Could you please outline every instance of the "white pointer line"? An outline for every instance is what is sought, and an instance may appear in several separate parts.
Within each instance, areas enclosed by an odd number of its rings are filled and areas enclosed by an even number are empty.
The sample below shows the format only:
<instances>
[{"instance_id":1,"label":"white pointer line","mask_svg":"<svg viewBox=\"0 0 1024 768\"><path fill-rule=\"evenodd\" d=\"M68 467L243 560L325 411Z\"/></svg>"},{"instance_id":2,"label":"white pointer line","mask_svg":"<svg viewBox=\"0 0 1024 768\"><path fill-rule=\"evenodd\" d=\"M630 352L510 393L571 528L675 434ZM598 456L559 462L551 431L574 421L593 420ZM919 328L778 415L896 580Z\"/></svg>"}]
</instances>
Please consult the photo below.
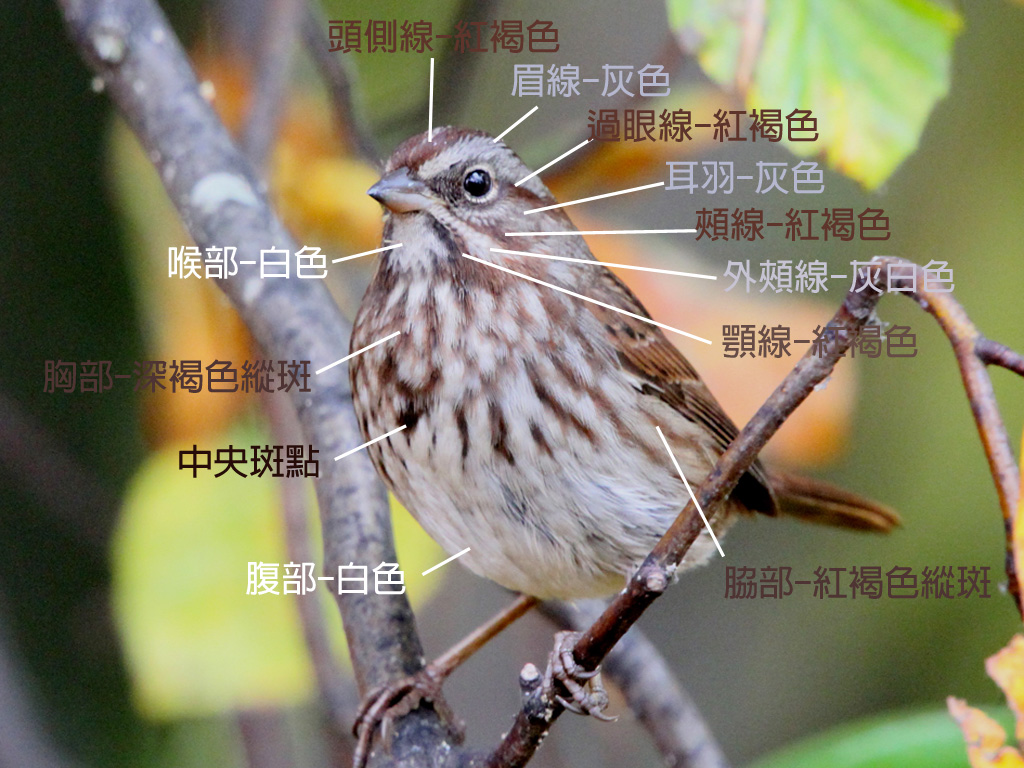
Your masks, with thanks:
<instances>
[{"instance_id":1,"label":"white pointer line","mask_svg":"<svg viewBox=\"0 0 1024 768\"><path fill-rule=\"evenodd\" d=\"M655 427L674 465L702 519L713 541L721 556L724 557L724 553L717 538L691 488L683 473L679 464L667 440L661 430L659 425Z\"/></svg>"},{"instance_id":2,"label":"white pointer line","mask_svg":"<svg viewBox=\"0 0 1024 768\"><path fill-rule=\"evenodd\" d=\"M428 142L432 144L433 128L433 104L434 82L434 58L430 58L430 65L429 86L428 107Z\"/></svg>"},{"instance_id":3,"label":"white pointer line","mask_svg":"<svg viewBox=\"0 0 1024 768\"><path fill-rule=\"evenodd\" d=\"M358 350L314 372L318 375L357 356L362 353L387 341L401 334L401 331L397 331L389 335Z\"/></svg>"},{"instance_id":4,"label":"white pointer line","mask_svg":"<svg viewBox=\"0 0 1024 768\"><path fill-rule=\"evenodd\" d=\"M601 199L653 188L664 186L665 182L659 182L623 190L597 195L568 202L541 207L524 211L526 215L558 208L570 206Z\"/></svg>"},{"instance_id":5,"label":"white pointer line","mask_svg":"<svg viewBox=\"0 0 1024 768\"><path fill-rule=\"evenodd\" d=\"M600 231L562 231L540 232L506 232L504 236L518 236L527 237L552 236L591 235L608 235L661 234L688 233L695 233L697 229L653 229L649 230L622 230Z\"/></svg>"},{"instance_id":6,"label":"white pointer line","mask_svg":"<svg viewBox=\"0 0 1024 768\"><path fill-rule=\"evenodd\" d=\"M684 336L711 345L711 341L675 328L646 317L571 291L561 287L515 271L494 263L490 262L462 253L463 257L479 263L544 286L577 298L603 307Z\"/></svg>"},{"instance_id":7,"label":"white pointer line","mask_svg":"<svg viewBox=\"0 0 1024 768\"><path fill-rule=\"evenodd\" d=\"M539 106L535 106L516 121L500 134L492 140L492 143L496 143L500 140L540 108Z\"/></svg>"},{"instance_id":8,"label":"white pointer line","mask_svg":"<svg viewBox=\"0 0 1024 768\"><path fill-rule=\"evenodd\" d=\"M495 248L489 248L492 252L504 254L528 256L546 259L593 265L597 265L664 274L705 279L716 280L717 276L654 268L623 264L611 263L590 259L575 258Z\"/></svg>"},{"instance_id":9,"label":"white pointer line","mask_svg":"<svg viewBox=\"0 0 1024 768\"><path fill-rule=\"evenodd\" d=\"M342 459L390 436L405 429L407 425L402 425L394 429L357 447L350 450L334 458L335 461Z\"/></svg>"},{"instance_id":10,"label":"white pointer line","mask_svg":"<svg viewBox=\"0 0 1024 768\"><path fill-rule=\"evenodd\" d=\"M535 171L515 183L514 186L517 187L566 157L589 143L593 139L587 139Z\"/></svg>"},{"instance_id":11,"label":"white pointer line","mask_svg":"<svg viewBox=\"0 0 1024 768\"><path fill-rule=\"evenodd\" d=\"M362 256L388 251L402 246L402 243L395 244L344 257L337 258L332 260L332 263L337 263L361 257Z\"/></svg>"},{"instance_id":12,"label":"white pointer line","mask_svg":"<svg viewBox=\"0 0 1024 768\"><path fill-rule=\"evenodd\" d=\"M470 551L471 547L468 547L428 569L420 574L423 576L427 575L437 569L460 557Z\"/></svg>"}]
</instances>

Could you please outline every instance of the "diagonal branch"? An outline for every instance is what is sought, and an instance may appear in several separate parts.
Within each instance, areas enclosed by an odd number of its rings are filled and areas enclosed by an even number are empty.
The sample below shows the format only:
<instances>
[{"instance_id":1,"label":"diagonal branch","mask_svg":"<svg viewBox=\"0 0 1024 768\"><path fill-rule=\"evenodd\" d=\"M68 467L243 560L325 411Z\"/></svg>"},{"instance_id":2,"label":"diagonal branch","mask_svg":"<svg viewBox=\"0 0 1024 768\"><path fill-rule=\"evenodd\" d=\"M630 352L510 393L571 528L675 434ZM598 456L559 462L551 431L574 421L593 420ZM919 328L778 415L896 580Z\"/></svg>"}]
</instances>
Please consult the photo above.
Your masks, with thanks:
<instances>
[{"instance_id":1,"label":"diagonal branch","mask_svg":"<svg viewBox=\"0 0 1024 768\"><path fill-rule=\"evenodd\" d=\"M758 453L791 413L832 371L836 363L871 316L879 297L850 291L830 324L839 330L831 347L820 357L809 350L730 445L698 490L697 498L710 519L756 458ZM575 660L585 669L595 669L627 630L667 588L677 567L704 526L691 500L627 584L590 628L581 637L574 649ZM554 721L563 711L556 701L546 708L524 707L501 744L488 758L487 768L515 768L526 764Z\"/></svg>"},{"instance_id":2,"label":"diagonal branch","mask_svg":"<svg viewBox=\"0 0 1024 768\"><path fill-rule=\"evenodd\" d=\"M241 142L245 154L256 171L263 177L277 135L286 98L286 91L291 70L293 49L298 37L298 28L304 12L303 0L267 0L262 10L257 52L253 68L250 104L242 133Z\"/></svg>"},{"instance_id":3,"label":"diagonal branch","mask_svg":"<svg viewBox=\"0 0 1024 768\"><path fill-rule=\"evenodd\" d=\"M997 342L979 336L974 345L974 352L985 365L993 365L1005 368L1024 377L1024 356Z\"/></svg>"}]
</instances>

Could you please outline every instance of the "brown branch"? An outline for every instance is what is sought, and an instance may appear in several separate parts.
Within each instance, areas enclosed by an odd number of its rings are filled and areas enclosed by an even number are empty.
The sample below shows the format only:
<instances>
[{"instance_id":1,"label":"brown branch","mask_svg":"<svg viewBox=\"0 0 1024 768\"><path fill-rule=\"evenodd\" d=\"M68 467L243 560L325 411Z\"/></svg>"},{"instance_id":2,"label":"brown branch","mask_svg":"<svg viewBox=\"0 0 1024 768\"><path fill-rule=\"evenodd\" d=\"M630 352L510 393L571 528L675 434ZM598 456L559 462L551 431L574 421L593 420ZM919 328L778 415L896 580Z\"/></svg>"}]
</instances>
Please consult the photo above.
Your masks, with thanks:
<instances>
[{"instance_id":1,"label":"brown branch","mask_svg":"<svg viewBox=\"0 0 1024 768\"><path fill-rule=\"evenodd\" d=\"M728 768L729 764L695 703L677 682L670 667L654 645L643 634L638 627L633 626L607 656L602 665L604 673L621 691L634 714L651 736L667 768ZM561 602L543 602L539 610L562 629L583 631L597 620L606 606L603 600L580 600L571 605Z\"/></svg>"},{"instance_id":2,"label":"brown branch","mask_svg":"<svg viewBox=\"0 0 1024 768\"><path fill-rule=\"evenodd\" d=\"M986 368L987 364L1002 365L1024 376L1024 361L1021 356L1004 346L984 339L951 293L927 290L928 276L922 267L894 257L879 257L874 260L885 265L888 272L891 265L900 265L902 274L889 280L890 288L896 288L915 301L935 318L951 343L997 492L1003 517L1006 549L1005 562L1009 591L1015 602L1018 612L1024 617L1020 589L1013 552L1013 520L1020 491L1019 471ZM913 267L913 275L906 274L909 267Z\"/></svg>"},{"instance_id":3,"label":"brown branch","mask_svg":"<svg viewBox=\"0 0 1024 768\"><path fill-rule=\"evenodd\" d=\"M233 245L243 258L255 259L263 248L280 247L295 251L295 243L270 208L255 174L235 147L226 130L201 95L189 61L161 12L151 0L60 0L70 36L143 145L188 230L199 247ZM362 442L352 407L346 369L338 367L312 381L309 393L294 389L290 394L307 442L318 450L320 475L316 483L328 573L347 563L395 562L387 495L364 451L336 463L331 458ZM238 274L219 283L269 358L311 360L313 369L344 356L350 328L320 281L261 279L255 267L239 266ZM357 681L364 692L422 669L422 649L405 595L346 594L337 596ZM421 707L396 724L395 758L410 766L435 766L451 754L446 730L432 710Z\"/></svg>"},{"instance_id":4,"label":"brown branch","mask_svg":"<svg viewBox=\"0 0 1024 768\"><path fill-rule=\"evenodd\" d=\"M278 132L299 24L303 13L303 0L268 0L264 3L258 42L256 46L256 64L251 82L249 107L241 140L243 150L255 169L262 175Z\"/></svg>"},{"instance_id":5,"label":"brown branch","mask_svg":"<svg viewBox=\"0 0 1024 768\"><path fill-rule=\"evenodd\" d=\"M491 640L541 602L535 597L520 594L511 605L501 611L493 618L465 636L433 661L430 665L440 677L445 678Z\"/></svg>"},{"instance_id":6,"label":"brown branch","mask_svg":"<svg viewBox=\"0 0 1024 768\"><path fill-rule=\"evenodd\" d=\"M379 162L380 154L373 137L366 128L356 105L349 73L337 54L331 51L327 34L328 23L318 3L313 0L306 0L301 27L302 38L328 89L334 110L335 118L342 133L352 144L362 158L373 163Z\"/></svg>"},{"instance_id":7,"label":"brown branch","mask_svg":"<svg viewBox=\"0 0 1024 768\"><path fill-rule=\"evenodd\" d=\"M975 343L975 354L987 365L993 365L1005 368L1024 377L1024 357L1006 346L983 337L979 336Z\"/></svg>"},{"instance_id":8,"label":"brown branch","mask_svg":"<svg viewBox=\"0 0 1024 768\"><path fill-rule=\"evenodd\" d=\"M337 663L331 644L326 616L318 592L304 592L295 596L304 638L314 668L317 684L328 713L330 724L338 738L351 744L351 726L359 707L359 693ZM311 535L306 497L306 481L299 477L285 477L281 483L281 499L285 526L286 550L290 562L299 563L314 562L316 558L311 545ZM302 435L293 413L277 394L269 394L262 399L276 444L302 444Z\"/></svg>"},{"instance_id":9,"label":"brown branch","mask_svg":"<svg viewBox=\"0 0 1024 768\"><path fill-rule=\"evenodd\" d=\"M756 62L761 51L766 25L766 0L747 0L743 17L740 23L741 39L734 83L737 91L745 98L752 82Z\"/></svg>"}]
</instances>

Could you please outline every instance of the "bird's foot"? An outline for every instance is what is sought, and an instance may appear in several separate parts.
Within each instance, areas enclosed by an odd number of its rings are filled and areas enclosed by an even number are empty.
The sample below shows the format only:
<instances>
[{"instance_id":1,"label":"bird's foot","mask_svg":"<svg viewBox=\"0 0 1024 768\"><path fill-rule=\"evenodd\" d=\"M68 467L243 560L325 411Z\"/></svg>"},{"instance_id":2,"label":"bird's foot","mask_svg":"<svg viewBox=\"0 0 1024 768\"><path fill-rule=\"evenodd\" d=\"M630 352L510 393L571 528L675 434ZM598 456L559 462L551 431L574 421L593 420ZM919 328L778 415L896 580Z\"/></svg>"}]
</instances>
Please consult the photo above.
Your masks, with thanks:
<instances>
[{"instance_id":1,"label":"bird's foot","mask_svg":"<svg viewBox=\"0 0 1024 768\"><path fill-rule=\"evenodd\" d=\"M388 732L394 721L418 708L423 701L430 702L455 742L460 744L464 738L464 725L447 703L442 693L442 686L445 676L429 664L417 673L370 691L361 704L353 728L357 741L353 762L354 768L364 768L374 734L379 726L382 741L387 744Z\"/></svg>"},{"instance_id":2,"label":"bird's foot","mask_svg":"<svg viewBox=\"0 0 1024 768\"><path fill-rule=\"evenodd\" d=\"M617 720L617 716L609 716L603 711L608 707L609 699L601 680L600 669L586 670L581 667L574 657L573 650L582 633L577 632L563 631L556 634L554 648L551 653L544 678L544 690L569 711L582 715L589 715L603 721L610 722ZM569 695L568 699L555 691L556 680Z\"/></svg>"}]
</instances>

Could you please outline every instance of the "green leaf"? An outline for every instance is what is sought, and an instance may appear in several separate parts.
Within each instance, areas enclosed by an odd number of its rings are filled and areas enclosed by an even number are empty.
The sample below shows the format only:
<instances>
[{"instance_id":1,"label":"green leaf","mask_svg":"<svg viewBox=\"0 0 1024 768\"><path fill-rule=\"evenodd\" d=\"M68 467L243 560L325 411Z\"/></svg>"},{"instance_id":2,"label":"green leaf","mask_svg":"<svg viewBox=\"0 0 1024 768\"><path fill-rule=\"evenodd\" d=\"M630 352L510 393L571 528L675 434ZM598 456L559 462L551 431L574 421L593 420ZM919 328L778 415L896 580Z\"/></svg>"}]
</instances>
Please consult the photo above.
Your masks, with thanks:
<instances>
[{"instance_id":1,"label":"green leaf","mask_svg":"<svg viewBox=\"0 0 1024 768\"><path fill-rule=\"evenodd\" d=\"M948 92L953 41L962 24L959 15L928 0L767 0L764 34L746 101L747 109L781 109L784 116L795 108L810 109L818 119L818 141L789 144L793 152L804 157L818 154L823 148L830 164L871 189L883 183L916 147L932 107ZM743 3L724 3L719 0L667 0L670 21L687 46L695 49L703 69L720 84L729 88L735 83L741 48Z\"/></svg>"},{"instance_id":2,"label":"green leaf","mask_svg":"<svg viewBox=\"0 0 1024 768\"><path fill-rule=\"evenodd\" d=\"M942 710L875 717L842 726L785 748L756 762L748 768L893 768L963 768L967 763L964 741L959 729L944 707ZM1012 730L1013 718L1006 708L985 708L997 720Z\"/></svg>"}]
</instances>

